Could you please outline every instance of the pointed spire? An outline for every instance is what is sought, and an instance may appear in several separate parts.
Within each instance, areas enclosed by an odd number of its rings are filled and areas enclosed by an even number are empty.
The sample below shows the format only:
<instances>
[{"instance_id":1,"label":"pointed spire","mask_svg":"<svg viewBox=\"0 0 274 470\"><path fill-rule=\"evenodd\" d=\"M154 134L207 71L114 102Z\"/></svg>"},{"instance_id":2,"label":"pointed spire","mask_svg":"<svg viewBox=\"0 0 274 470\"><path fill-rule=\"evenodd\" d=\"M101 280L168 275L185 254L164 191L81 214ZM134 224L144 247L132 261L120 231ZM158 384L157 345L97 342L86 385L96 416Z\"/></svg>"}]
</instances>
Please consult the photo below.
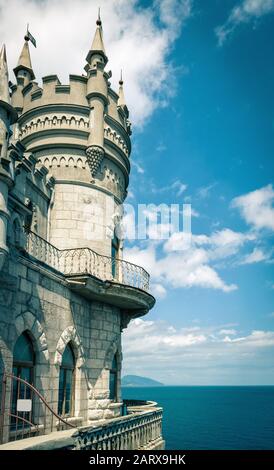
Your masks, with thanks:
<instances>
[{"instance_id":1,"label":"pointed spire","mask_svg":"<svg viewBox=\"0 0 274 470\"><path fill-rule=\"evenodd\" d=\"M103 56L104 61L105 65L108 61L105 50L103 39L103 34L102 23L100 15L100 8L99 8L97 21L96 22L97 27L95 33L92 43L91 47L86 58L87 62L90 64L91 57L95 54L99 54L99 55Z\"/></svg>"},{"instance_id":2,"label":"pointed spire","mask_svg":"<svg viewBox=\"0 0 274 470\"><path fill-rule=\"evenodd\" d=\"M6 50L5 45L3 45L1 50L0 57L0 101L3 102L8 103L6 104L10 105L10 98L8 80L8 71L6 55Z\"/></svg>"},{"instance_id":3,"label":"pointed spire","mask_svg":"<svg viewBox=\"0 0 274 470\"><path fill-rule=\"evenodd\" d=\"M19 57L18 63L14 70L15 75L17 76L18 72L19 71L23 69L23 70L27 70L30 74L32 80L36 79L35 78L35 77L32 67L30 55L28 40L29 41L27 34L24 39L26 39L24 43L23 48Z\"/></svg>"},{"instance_id":4,"label":"pointed spire","mask_svg":"<svg viewBox=\"0 0 274 470\"><path fill-rule=\"evenodd\" d=\"M7 109L10 114L11 119L11 123L15 122L17 115L16 111L14 109L11 105L10 95L9 90L8 67L7 65L6 50L5 45L3 45L0 54L0 107L5 107L3 108Z\"/></svg>"},{"instance_id":5,"label":"pointed spire","mask_svg":"<svg viewBox=\"0 0 274 470\"><path fill-rule=\"evenodd\" d=\"M121 69L121 73L119 83L119 93L118 106L126 106L126 104L124 95L123 84L122 71Z\"/></svg>"},{"instance_id":6,"label":"pointed spire","mask_svg":"<svg viewBox=\"0 0 274 470\"><path fill-rule=\"evenodd\" d=\"M118 95L119 95L117 106L120 108L122 108L127 119L129 116L129 112L127 107L125 98L124 93L123 84L122 69L121 72L119 83L119 91Z\"/></svg>"}]
</instances>

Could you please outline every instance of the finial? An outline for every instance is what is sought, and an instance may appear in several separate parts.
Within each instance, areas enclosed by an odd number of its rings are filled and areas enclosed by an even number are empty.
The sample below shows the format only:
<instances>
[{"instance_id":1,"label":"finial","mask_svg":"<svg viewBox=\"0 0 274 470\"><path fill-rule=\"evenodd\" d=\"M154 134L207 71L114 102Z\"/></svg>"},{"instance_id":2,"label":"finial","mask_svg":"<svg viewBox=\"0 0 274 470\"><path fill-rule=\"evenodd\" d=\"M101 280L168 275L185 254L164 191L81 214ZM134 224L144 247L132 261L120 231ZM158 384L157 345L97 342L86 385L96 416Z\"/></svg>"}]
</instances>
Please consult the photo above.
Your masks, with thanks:
<instances>
[{"instance_id":1,"label":"finial","mask_svg":"<svg viewBox=\"0 0 274 470\"><path fill-rule=\"evenodd\" d=\"M122 72L122 68L121 70L120 75L119 85L121 85L122 87L123 83Z\"/></svg>"},{"instance_id":2,"label":"finial","mask_svg":"<svg viewBox=\"0 0 274 470\"><path fill-rule=\"evenodd\" d=\"M30 39L29 34L29 23L27 23L27 27L25 37L24 35L24 40L27 41L31 40Z\"/></svg>"},{"instance_id":3,"label":"finial","mask_svg":"<svg viewBox=\"0 0 274 470\"><path fill-rule=\"evenodd\" d=\"M100 15L100 6L98 9L98 17L96 23L96 25L101 27L102 23Z\"/></svg>"}]
</instances>

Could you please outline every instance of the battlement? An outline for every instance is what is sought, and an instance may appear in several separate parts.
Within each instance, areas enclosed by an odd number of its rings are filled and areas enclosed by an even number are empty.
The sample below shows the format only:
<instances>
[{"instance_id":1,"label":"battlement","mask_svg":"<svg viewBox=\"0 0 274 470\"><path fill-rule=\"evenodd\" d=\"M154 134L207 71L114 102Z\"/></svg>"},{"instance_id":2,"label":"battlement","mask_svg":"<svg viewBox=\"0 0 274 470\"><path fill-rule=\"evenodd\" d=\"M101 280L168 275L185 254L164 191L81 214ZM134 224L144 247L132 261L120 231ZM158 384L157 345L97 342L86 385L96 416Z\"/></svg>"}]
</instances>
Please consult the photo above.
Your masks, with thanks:
<instances>
[{"instance_id":1,"label":"battlement","mask_svg":"<svg viewBox=\"0 0 274 470\"><path fill-rule=\"evenodd\" d=\"M23 113L33 109L51 104L64 104L77 106L88 107L88 102L86 98L87 90L87 77L75 75L69 75L69 84L61 84L61 83L57 75L49 75L42 78L43 87L39 87L36 82L31 82L21 90L24 97L24 102Z\"/></svg>"}]
</instances>

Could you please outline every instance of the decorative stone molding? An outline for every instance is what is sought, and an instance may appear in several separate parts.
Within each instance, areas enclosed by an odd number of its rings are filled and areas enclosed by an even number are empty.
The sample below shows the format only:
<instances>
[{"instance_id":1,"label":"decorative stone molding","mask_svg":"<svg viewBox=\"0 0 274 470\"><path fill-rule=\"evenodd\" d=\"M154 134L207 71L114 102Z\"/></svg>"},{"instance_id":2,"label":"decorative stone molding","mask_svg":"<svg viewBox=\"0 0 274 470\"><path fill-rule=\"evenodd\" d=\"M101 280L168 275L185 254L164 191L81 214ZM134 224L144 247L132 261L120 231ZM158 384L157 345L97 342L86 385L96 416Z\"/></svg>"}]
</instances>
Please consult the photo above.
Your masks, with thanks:
<instances>
[{"instance_id":1,"label":"decorative stone molding","mask_svg":"<svg viewBox=\"0 0 274 470\"><path fill-rule=\"evenodd\" d=\"M88 120L81 117L77 119L73 116L59 115L59 116L56 115L52 116L47 116L44 118L38 118L37 120L33 120L21 128L21 133L19 134L19 138L23 138L32 133L48 129L63 128L68 129L72 128L82 130L88 130L89 124Z\"/></svg>"},{"instance_id":2,"label":"decorative stone molding","mask_svg":"<svg viewBox=\"0 0 274 470\"><path fill-rule=\"evenodd\" d=\"M68 343L71 342L73 346L76 353L76 357L77 363L78 368L82 367L85 361L84 352L81 342L80 338L74 326L69 326L64 330L59 339L57 344L55 356L54 361L55 364L60 366L62 361L62 356L65 349Z\"/></svg>"},{"instance_id":3,"label":"decorative stone molding","mask_svg":"<svg viewBox=\"0 0 274 470\"><path fill-rule=\"evenodd\" d=\"M49 360L49 354L46 336L44 332L43 328L41 324L34 314L29 311L25 311L25 312L17 316L15 320L15 327L18 338L24 331L29 331L34 340L34 348L39 355L39 364L47 364Z\"/></svg>"},{"instance_id":4,"label":"decorative stone molding","mask_svg":"<svg viewBox=\"0 0 274 470\"><path fill-rule=\"evenodd\" d=\"M120 197L123 197L125 191L124 180L121 172L120 176L108 162L106 163L108 164L104 164L103 171L104 169L104 183L105 181L107 187L111 187L109 188L113 191L117 190Z\"/></svg>"},{"instance_id":5,"label":"decorative stone molding","mask_svg":"<svg viewBox=\"0 0 274 470\"><path fill-rule=\"evenodd\" d=\"M129 154L128 148L123 138L115 131L114 131L109 127L108 127L104 129L104 134L105 138L109 140L122 149L124 153L128 156Z\"/></svg>"},{"instance_id":6,"label":"decorative stone molding","mask_svg":"<svg viewBox=\"0 0 274 470\"><path fill-rule=\"evenodd\" d=\"M95 145L92 145L86 149L87 161L90 168L91 174L94 178L102 162L104 157L104 153L105 153L103 148Z\"/></svg>"},{"instance_id":7,"label":"decorative stone molding","mask_svg":"<svg viewBox=\"0 0 274 470\"><path fill-rule=\"evenodd\" d=\"M77 168L86 169L86 166L87 160L85 156L82 157L78 155L50 155L45 157L41 157L38 161L39 163L44 165L47 168L59 168L57 167L66 168L64 167L71 168Z\"/></svg>"}]
</instances>

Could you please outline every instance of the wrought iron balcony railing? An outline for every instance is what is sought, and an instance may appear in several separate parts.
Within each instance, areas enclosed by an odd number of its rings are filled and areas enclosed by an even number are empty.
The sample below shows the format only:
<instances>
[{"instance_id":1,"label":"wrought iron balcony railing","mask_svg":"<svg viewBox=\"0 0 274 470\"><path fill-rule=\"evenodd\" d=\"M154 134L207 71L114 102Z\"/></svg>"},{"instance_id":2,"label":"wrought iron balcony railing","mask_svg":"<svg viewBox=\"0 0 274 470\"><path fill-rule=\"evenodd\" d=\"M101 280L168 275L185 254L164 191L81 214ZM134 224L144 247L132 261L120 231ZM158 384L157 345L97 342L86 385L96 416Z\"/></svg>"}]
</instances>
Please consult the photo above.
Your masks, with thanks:
<instances>
[{"instance_id":1,"label":"wrought iron balcony railing","mask_svg":"<svg viewBox=\"0 0 274 470\"><path fill-rule=\"evenodd\" d=\"M148 292L149 290L149 275L146 270L139 266L124 260L118 259L114 259L111 257L99 254L89 248L59 249L32 231L27 231L26 251L32 256L56 270L66 275L89 274L98 278L104 281L115 281L125 285L141 289Z\"/></svg>"}]
</instances>

